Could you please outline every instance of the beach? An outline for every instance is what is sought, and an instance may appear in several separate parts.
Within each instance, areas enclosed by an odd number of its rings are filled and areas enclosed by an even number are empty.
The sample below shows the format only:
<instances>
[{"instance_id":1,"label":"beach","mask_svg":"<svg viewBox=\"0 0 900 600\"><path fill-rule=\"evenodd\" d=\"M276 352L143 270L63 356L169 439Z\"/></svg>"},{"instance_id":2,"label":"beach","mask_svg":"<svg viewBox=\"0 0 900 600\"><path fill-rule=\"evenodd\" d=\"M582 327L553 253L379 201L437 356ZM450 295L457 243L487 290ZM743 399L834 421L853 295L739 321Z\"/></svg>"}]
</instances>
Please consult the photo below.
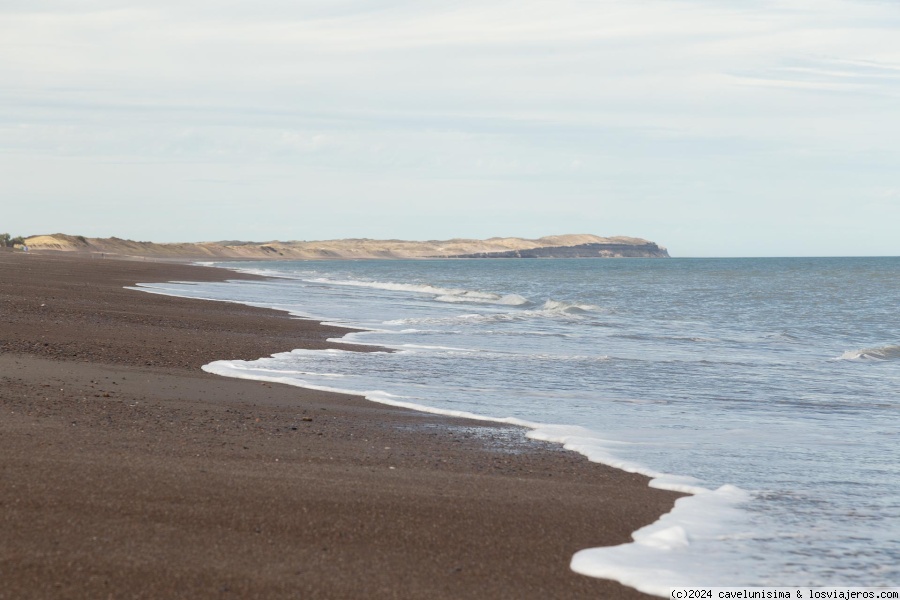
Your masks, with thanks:
<instances>
[{"instance_id":1,"label":"beach","mask_svg":"<svg viewBox=\"0 0 900 600\"><path fill-rule=\"evenodd\" d=\"M252 277L225 270L181 264L101 259L75 255L1 252L0 257L2 332L0 339L0 478L0 598L489 598L632 598L645 596L618 584L574 574L567 565L577 550L630 542L631 533L669 511L679 494L648 488L646 478L597 464L555 445L525 439L526 429L434 415L380 405L356 396L216 376L202 372L200 366L219 359L252 359L296 348L329 349L344 330L245 305L147 294L124 288L139 282L212 281Z\"/></svg>"}]
</instances>

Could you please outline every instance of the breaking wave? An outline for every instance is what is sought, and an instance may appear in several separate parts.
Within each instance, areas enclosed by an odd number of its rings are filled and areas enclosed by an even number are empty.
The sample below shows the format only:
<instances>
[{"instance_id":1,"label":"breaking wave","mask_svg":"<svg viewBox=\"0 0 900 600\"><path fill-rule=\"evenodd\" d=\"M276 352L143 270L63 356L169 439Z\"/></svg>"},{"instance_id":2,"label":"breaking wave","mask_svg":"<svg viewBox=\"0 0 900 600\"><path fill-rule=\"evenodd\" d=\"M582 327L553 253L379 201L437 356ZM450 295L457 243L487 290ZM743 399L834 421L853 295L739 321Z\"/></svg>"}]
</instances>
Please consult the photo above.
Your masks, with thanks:
<instances>
[{"instance_id":1,"label":"breaking wave","mask_svg":"<svg viewBox=\"0 0 900 600\"><path fill-rule=\"evenodd\" d=\"M435 286L428 284L407 284L388 282L353 280L339 280L324 278L315 278L308 281L324 284L369 288L390 291L398 291L432 295L436 301L458 303L464 302L486 304L495 304L515 306L523 305L531 303L528 299L516 294L503 295L489 292Z\"/></svg>"},{"instance_id":2,"label":"breaking wave","mask_svg":"<svg viewBox=\"0 0 900 600\"><path fill-rule=\"evenodd\" d=\"M844 352L837 360L860 361L885 361L900 360L900 345L885 345L887 346L854 350Z\"/></svg>"},{"instance_id":3,"label":"breaking wave","mask_svg":"<svg viewBox=\"0 0 900 600\"><path fill-rule=\"evenodd\" d=\"M511 312L468 313L442 317L427 317L400 319L384 322L389 325L441 325L473 323L495 323L515 321L524 321L544 318L570 320L581 320L586 313L599 311L601 307L585 304L577 304L548 300L538 308L524 309ZM503 304L499 301L494 304Z\"/></svg>"},{"instance_id":4,"label":"breaking wave","mask_svg":"<svg viewBox=\"0 0 900 600\"><path fill-rule=\"evenodd\" d=\"M553 300L552 299L547 301L542 305L541 310L551 312L574 314L589 312L599 310L600 307L588 304L570 303Z\"/></svg>"}]
</instances>

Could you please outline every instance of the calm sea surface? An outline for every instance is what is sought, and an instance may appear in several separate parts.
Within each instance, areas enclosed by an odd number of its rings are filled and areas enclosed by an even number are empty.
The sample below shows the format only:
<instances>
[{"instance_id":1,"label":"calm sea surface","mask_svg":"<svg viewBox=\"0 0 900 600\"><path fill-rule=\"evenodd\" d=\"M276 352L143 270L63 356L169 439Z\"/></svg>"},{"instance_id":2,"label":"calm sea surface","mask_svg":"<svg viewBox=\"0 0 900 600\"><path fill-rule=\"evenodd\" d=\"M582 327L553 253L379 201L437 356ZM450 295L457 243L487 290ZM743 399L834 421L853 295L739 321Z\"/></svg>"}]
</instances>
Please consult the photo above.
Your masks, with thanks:
<instances>
[{"instance_id":1,"label":"calm sea surface","mask_svg":"<svg viewBox=\"0 0 900 600\"><path fill-rule=\"evenodd\" d=\"M610 550L587 550L576 555L573 568L664 595L670 585L900 585L900 258L784 259L325 261L253 263L251 270L281 277L267 282L142 285L147 291L250 303L369 330L347 336L346 341L387 346L398 352L295 351L253 362L221 361L208 366L215 373L366 393L370 398L500 418L512 417L535 424L534 436L560 441L596 460L655 476L655 485L696 492L659 523L636 533L636 543ZM248 263L223 264L247 270Z\"/></svg>"}]
</instances>

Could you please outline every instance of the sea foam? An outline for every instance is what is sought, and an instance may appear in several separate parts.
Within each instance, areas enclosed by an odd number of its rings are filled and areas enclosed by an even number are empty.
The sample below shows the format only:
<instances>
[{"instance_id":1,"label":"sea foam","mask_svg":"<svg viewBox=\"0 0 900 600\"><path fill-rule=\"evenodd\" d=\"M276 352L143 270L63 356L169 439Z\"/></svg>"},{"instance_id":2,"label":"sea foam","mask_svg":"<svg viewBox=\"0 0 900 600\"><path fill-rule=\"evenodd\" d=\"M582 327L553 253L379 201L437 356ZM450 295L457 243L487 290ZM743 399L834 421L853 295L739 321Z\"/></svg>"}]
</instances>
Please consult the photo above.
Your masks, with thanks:
<instances>
[{"instance_id":1,"label":"sea foam","mask_svg":"<svg viewBox=\"0 0 900 600\"><path fill-rule=\"evenodd\" d=\"M844 352L837 360L862 361L885 361L900 360L900 345L887 345L879 347L861 349Z\"/></svg>"},{"instance_id":2,"label":"sea foam","mask_svg":"<svg viewBox=\"0 0 900 600\"><path fill-rule=\"evenodd\" d=\"M660 594L676 582L737 585L895 584L900 574L896 559L896 535L883 525L900 517L894 423L900 367L888 299L900 297L899 259L824 259L801 264L789 259L664 261L660 262L594 261L477 262L393 261L271 264L296 280L167 286L173 295L213 298L275 308L361 330L339 341L394 348L394 353L316 352L254 365L269 370L240 374L319 389L361 392L373 401L477 419L473 413L514 417L498 421L531 426L530 437L556 441L597 461L648 475L653 487L693 492L656 524L633 533L633 542L614 548L585 550L573 557L572 568ZM875 279L884 283L878 295L863 295L850 306L845 300ZM326 281L401 282L384 291ZM842 275L831 286L821 286L822 276L837 269ZM533 301L523 304L502 304L511 293ZM563 422L584 427L536 425ZM701 480L669 474L690 473Z\"/></svg>"},{"instance_id":3,"label":"sea foam","mask_svg":"<svg viewBox=\"0 0 900 600\"><path fill-rule=\"evenodd\" d=\"M739 508L751 498L745 491L729 484L712 491L708 490L677 500L674 509L654 523L632 533L633 542L617 546L587 549L577 552L571 560L571 568L581 574L614 580L648 594L667 597L671 587L696 587L701 580L703 586L732 584L740 574L703 569L704 554L710 546L722 546L730 541L737 544L741 531L750 529L747 513ZM692 553L692 546L698 546L700 551Z\"/></svg>"},{"instance_id":4,"label":"sea foam","mask_svg":"<svg viewBox=\"0 0 900 600\"><path fill-rule=\"evenodd\" d=\"M340 280L319 277L311 279L309 281L321 284L369 288L388 291L407 292L431 295L435 301L453 303L467 302L472 303L518 306L531 303L528 299L516 294L500 294L475 290L442 287L429 284L412 284L388 282L356 280L352 279Z\"/></svg>"},{"instance_id":5,"label":"sea foam","mask_svg":"<svg viewBox=\"0 0 900 600\"><path fill-rule=\"evenodd\" d=\"M549 299L541 307L541 311L567 313L581 313L595 311L599 310L600 307L594 305L579 303L571 303Z\"/></svg>"},{"instance_id":6,"label":"sea foam","mask_svg":"<svg viewBox=\"0 0 900 600\"><path fill-rule=\"evenodd\" d=\"M650 478L649 486L689 494L677 501L674 509L658 521L633 533L633 543L607 548L591 548L580 551L573 556L570 568L582 574L614 580L649 594L665 596L670 586L687 585L696 570L684 567L698 560L695 554L704 552L704 542L734 533L737 512L734 507L747 499L747 494L734 486L725 486L714 491L707 489L696 478L659 472L635 461L621 458L616 451L634 443L607 439L592 430L579 426L546 424L513 417L487 416L469 411L438 408L422 403L419 398L405 396L378 389L366 390L338 387L345 374L285 368L284 364L266 367L267 361L290 355L301 358L321 354L333 356L354 356L356 352L337 349L317 350L297 349L254 361L228 360L216 361L203 366L204 371L223 376L285 384L314 390L360 395L373 402L434 414L519 426L528 428L527 438L561 444L565 449L582 454L591 461ZM419 321L477 320L483 322L532 319L543 317L578 317L584 313L599 310L598 306L549 300L538 308L508 313L471 314L439 319L423 319ZM345 285L432 294L451 292L465 294L466 290L450 290L436 287L362 282L343 283ZM468 349L410 344L392 345L393 351L427 350L472 352ZM607 361L609 356L547 356L539 356L543 362L575 359ZM378 346L358 339L367 332L351 332L329 341ZM178 295L177 288L157 284L135 288L146 292ZM416 319L404 319L391 324L410 323Z\"/></svg>"},{"instance_id":7,"label":"sea foam","mask_svg":"<svg viewBox=\"0 0 900 600\"><path fill-rule=\"evenodd\" d=\"M605 439L595 432L580 426L544 424L518 418L488 416L467 411L436 408L422 403L416 398L401 396L382 390L358 390L314 383L315 378L339 379L336 374L265 368L266 358L256 361L216 361L203 366L203 371L229 377L274 382L323 391L360 395L374 402L433 414L526 427L528 438L561 444L565 449L582 454L591 461L651 478L649 486L689 495L676 501L674 509L655 522L633 533L633 542L613 547L592 548L579 551L572 558L570 568L585 575L614 580L649 594L666 597L671 586L690 586L697 581L697 570L684 567L701 561L708 544L739 536L747 527L743 522L745 513L737 508L749 499L749 494L731 484L712 490L703 487L696 478L658 472L642 464L617 457L615 450L631 443ZM354 352L334 349L324 350L301 350L280 355L350 354ZM712 578L708 581L725 584L729 579Z\"/></svg>"}]
</instances>

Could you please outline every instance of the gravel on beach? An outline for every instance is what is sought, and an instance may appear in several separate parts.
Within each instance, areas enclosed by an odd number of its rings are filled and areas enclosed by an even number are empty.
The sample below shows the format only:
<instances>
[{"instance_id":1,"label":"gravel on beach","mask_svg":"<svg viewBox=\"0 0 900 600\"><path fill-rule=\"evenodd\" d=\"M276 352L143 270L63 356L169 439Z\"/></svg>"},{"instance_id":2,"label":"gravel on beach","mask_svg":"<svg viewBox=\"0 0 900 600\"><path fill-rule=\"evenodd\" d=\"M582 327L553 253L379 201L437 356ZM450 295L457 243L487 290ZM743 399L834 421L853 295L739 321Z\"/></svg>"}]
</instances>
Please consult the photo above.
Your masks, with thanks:
<instances>
[{"instance_id":1,"label":"gravel on beach","mask_svg":"<svg viewBox=\"0 0 900 600\"><path fill-rule=\"evenodd\" d=\"M53 598L633 598L645 596L613 582L579 576L567 567L574 552L588 547L628 543L632 532L669 511L679 494L648 488L647 478L595 464L556 445L526 439L522 428L432 415L372 403L360 397L215 376L200 371L202 365L218 359L251 359L296 348L329 348L343 330L276 311L228 303L170 297L124 289L139 282L204 281L254 277L218 269L181 264L103 259L80 255L0 252L0 599Z\"/></svg>"}]
</instances>

